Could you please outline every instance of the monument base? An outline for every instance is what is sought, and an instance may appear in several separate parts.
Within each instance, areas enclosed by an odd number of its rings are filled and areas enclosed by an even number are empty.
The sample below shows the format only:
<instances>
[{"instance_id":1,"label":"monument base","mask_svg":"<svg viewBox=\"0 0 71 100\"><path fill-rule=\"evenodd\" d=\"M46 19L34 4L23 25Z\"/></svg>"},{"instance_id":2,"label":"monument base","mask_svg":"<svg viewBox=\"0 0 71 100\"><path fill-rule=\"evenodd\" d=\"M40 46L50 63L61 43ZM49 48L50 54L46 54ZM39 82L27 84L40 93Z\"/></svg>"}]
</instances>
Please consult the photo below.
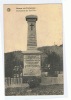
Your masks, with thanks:
<instances>
[{"instance_id":1,"label":"monument base","mask_svg":"<svg viewBox=\"0 0 71 100\"><path fill-rule=\"evenodd\" d=\"M41 83L41 77L39 76L23 76L22 80L23 78L22 82L25 83L27 83L32 80L36 80L34 81L38 80L39 83Z\"/></svg>"},{"instance_id":2,"label":"monument base","mask_svg":"<svg viewBox=\"0 0 71 100\"><path fill-rule=\"evenodd\" d=\"M24 62L23 75L23 80L27 80L28 82L28 79L32 78L37 78L38 80L38 77L41 77L41 52L37 50L33 50L29 51L30 50L23 52L24 57L24 61L23 64ZM28 78L28 77L29 77L30 78Z\"/></svg>"}]
</instances>

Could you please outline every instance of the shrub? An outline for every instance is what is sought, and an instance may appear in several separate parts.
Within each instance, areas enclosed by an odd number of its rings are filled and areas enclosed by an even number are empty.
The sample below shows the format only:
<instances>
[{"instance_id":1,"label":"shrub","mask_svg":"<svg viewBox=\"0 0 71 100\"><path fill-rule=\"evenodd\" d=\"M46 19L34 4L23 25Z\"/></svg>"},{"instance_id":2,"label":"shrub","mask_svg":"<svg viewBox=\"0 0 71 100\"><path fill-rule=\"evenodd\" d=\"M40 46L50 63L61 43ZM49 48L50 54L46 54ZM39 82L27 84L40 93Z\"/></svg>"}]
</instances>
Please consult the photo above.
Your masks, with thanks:
<instances>
[{"instance_id":1,"label":"shrub","mask_svg":"<svg viewBox=\"0 0 71 100\"><path fill-rule=\"evenodd\" d=\"M40 84L39 80L37 79L39 78L31 78L28 82L30 88L34 88L39 86Z\"/></svg>"}]
</instances>

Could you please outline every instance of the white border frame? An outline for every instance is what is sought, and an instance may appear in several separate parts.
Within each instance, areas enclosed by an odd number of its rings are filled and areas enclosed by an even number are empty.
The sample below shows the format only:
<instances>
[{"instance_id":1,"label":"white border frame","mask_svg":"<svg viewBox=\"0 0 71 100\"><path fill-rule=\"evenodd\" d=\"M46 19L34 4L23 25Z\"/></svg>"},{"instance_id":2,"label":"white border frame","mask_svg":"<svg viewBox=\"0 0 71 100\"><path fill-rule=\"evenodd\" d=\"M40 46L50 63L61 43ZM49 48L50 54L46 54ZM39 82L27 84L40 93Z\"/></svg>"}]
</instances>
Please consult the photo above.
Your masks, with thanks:
<instances>
[{"instance_id":1,"label":"white border frame","mask_svg":"<svg viewBox=\"0 0 71 100\"><path fill-rule=\"evenodd\" d=\"M68 73L65 71L67 71L66 67L67 63L64 55L64 65L65 69L64 67L64 74L65 78L64 83L64 91L65 89L64 93L66 94L59 96L55 95L57 96L52 95L54 96L50 95L46 96L4 96L5 92L3 91L5 91L4 82L4 62L3 64L4 60L4 37L3 22L3 4L42 4L57 3L62 3L61 0L47 0L49 1L45 0L23 0L25 1L19 0L1 0L0 3L1 3L0 8L1 6L0 11L1 15L0 13L1 18L0 16L1 27L0 25L1 28L0 41L1 39L0 44L1 44L0 47L1 48L0 51L1 57L0 55L1 63L0 72L1 76L0 74L1 78L0 76L1 82L0 83L1 89L0 93L1 92L0 94L2 98L2 100L5 98L7 100L13 100L11 99L16 100L16 99L19 100L19 99L21 100L25 99L23 100L28 99L35 99L33 98L38 99L48 99L52 98L54 100L56 99L54 98L59 99L57 98L62 99L68 96L67 91L67 75L65 73ZM66 36L63 35L63 42L64 46L62 47L64 47L63 51L65 52L63 52L65 56L66 52L65 50L67 50L65 46L66 40L65 42ZM64 32L62 33L65 33L64 28L63 26L63 30ZM64 17L63 18L64 20Z\"/></svg>"},{"instance_id":2,"label":"white border frame","mask_svg":"<svg viewBox=\"0 0 71 100\"><path fill-rule=\"evenodd\" d=\"M52 3L62 3L62 0L0 0L1 4L39 4Z\"/></svg>"}]
</instances>

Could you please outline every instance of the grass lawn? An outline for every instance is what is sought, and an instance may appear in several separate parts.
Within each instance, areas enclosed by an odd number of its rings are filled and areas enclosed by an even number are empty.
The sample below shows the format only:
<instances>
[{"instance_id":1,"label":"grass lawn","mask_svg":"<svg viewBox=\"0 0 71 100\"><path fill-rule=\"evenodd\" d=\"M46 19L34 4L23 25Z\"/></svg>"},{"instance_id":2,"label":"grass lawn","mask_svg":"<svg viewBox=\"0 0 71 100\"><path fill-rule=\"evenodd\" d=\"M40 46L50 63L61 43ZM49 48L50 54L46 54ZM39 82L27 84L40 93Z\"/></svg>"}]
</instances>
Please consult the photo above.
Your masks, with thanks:
<instances>
[{"instance_id":1,"label":"grass lawn","mask_svg":"<svg viewBox=\"0 0 71 100\"><path fill-rule=\"evenodd\" d=\"M9 88L5 89L5 95L8 96L14 96L12 95L16 96L27 95L63 95L63 89L64 91L63 86L64 85L45 85L47 86L43 85L41 85L37 87L32 89L28 87L25 88L21 87Z\"/></svg>"}]
</instances>

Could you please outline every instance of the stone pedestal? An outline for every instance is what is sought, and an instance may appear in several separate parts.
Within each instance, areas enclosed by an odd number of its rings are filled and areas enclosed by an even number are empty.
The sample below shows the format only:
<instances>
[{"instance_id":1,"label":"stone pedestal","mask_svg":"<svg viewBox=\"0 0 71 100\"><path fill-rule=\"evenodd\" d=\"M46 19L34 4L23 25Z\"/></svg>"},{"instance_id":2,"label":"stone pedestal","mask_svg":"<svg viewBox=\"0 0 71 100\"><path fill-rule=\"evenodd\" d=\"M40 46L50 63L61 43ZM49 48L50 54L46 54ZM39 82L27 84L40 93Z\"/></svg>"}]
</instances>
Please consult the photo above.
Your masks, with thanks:
<instances>
[{"instance_id":1,"label":"stone pedestal","mask_svg":"<svg viewBox=\"0 0 71 100\"><path fill-rule=\"evenodd\" d=\"M37 45L36 30L36 26L37 16L33 15L28 15L27 17L26 15L26 20L28 24L28 29L27 44L27 51L24 51L23 54L23 62L24 66L23 71L23 77L37 77L41 77L41 52L37 50ZM26 78L23 80L28 79Z\"/></svg>"},{"instance_id":2,"label":"stone pedestal","mask_svg":"<svg viewBox=\"0 0 71 100\"><path fill-rule=\"evenodd\" d=\"M41 76L41 52L39 51L34 51L36 52L32 51L34 52L28 51L24 52L23 51L24 57L24 64L23 75L26 76L30 76L28 75L33 76Z\"/></svg>"}]
</instances>

